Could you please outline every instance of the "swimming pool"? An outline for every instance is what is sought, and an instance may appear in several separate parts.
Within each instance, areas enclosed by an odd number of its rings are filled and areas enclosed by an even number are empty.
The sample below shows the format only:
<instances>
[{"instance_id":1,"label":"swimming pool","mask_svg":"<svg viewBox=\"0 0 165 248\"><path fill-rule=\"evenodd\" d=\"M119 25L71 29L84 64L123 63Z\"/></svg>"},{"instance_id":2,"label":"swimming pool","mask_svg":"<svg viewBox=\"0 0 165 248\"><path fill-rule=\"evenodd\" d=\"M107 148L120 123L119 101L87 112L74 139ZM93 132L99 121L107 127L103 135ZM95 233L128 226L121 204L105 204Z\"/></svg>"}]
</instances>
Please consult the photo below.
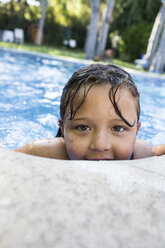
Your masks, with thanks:
<instances>
[{"instance_id":1,"label":"swimming pool","mask_svg":"<svg viewBox=\"0 0 165 248\"><path fill-rule=\"evenodd\" d=\"M57 121L59 117L59 106L60 96L64 85L75 70L85 65L83 63L73 62L44 55L33 54L11 50L0 49L0 147L13 149L19 147L32 140L47 137L51 138L55 136L58 128ZM142 125L141 130L138 135L138 137L146 140L151 144L164 143L165 137L165 78L158 75L154 76L144 73L135 73L131 72L141 94L141 119Z\"/></svg>"}]
</instances>

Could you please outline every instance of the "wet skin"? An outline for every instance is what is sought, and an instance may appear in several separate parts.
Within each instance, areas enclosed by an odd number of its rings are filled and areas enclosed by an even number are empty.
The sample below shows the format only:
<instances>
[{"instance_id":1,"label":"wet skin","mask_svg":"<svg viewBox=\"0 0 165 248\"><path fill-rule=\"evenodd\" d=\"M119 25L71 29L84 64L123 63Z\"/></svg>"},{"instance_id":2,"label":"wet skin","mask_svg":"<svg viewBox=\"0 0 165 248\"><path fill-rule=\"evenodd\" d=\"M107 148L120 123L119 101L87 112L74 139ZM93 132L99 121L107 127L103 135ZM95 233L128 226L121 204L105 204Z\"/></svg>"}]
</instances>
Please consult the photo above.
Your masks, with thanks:
<instances>
[{"instance_id":1,"label":"wet skin","mask_svg":"<svg viewBox=\"0 0 165 248\"><path fill-rule=\"evenodd\" d=\"M133 124L135 123L134 127L130 127L125 123L123 122L121 118L117 115L111 102L110 103L109 94L110 87L111 86L107 85L97 86L93 86L90 90L83 104L78 110L76 114L72 120L65 118L63 125L61 127L64 137L67 153L71 160L129 160L134 150L134 146L136 141L136 135L140 127L140 123L137 123L137 116L136 103L134 98L131 94L128 89L119 89L116 96L116 101L121 112L124 117L129 123ZM80 99L84 91L81 90L79 94Z\"/></svg>"}]
</instances>

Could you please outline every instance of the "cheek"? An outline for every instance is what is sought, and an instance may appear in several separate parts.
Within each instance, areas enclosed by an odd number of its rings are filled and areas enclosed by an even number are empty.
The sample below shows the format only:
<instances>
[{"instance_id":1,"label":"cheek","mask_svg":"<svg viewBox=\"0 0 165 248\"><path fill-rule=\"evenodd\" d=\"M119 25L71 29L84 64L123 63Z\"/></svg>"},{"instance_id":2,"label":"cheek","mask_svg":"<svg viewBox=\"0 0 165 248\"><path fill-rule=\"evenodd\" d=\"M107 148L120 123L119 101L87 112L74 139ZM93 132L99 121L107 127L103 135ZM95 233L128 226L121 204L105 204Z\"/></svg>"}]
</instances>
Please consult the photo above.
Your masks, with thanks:
<instances>
[{"instance_id":1,"label":"cheek","mask_svg":"<svg viewBox=\"0 0 165 248\"><path fill-rule=\"evenodd\" d=\"M132 136L128 138L123 140L119 142L118 141L118 146L116 146L116 151L115 149L118 159L122 160L126 160L130 159L131 156L134 150L134 147L136 139L136 134L132 134L134 135L130 135Z\"/></svg>"},{"instance_id":2,"label":"cheek","mask_svg":"<svg viewBox=\"0 0 165 248\"><path fill-rule=\"evenodd\" d=\"M119 154L120 161L121 160L129 160L132 154L134 149L134 145L130 146L125 146L124 149L120 149L118 154Z\"/></svg>"},{"instance_id":3,"label":"cheek","mask_svg":"<svg viewBox=\"0 0 165 248\"><path fill-rule=\"evenodd\" d=\"M69 136L65 136L64 140L65 138L66 147L68 155L71 160L76 160L80 159L80 160L84 157L86 149L84 146L83 142L82 142L78 139L77 138L70 135Z\"/></svg>"}]
</instances>

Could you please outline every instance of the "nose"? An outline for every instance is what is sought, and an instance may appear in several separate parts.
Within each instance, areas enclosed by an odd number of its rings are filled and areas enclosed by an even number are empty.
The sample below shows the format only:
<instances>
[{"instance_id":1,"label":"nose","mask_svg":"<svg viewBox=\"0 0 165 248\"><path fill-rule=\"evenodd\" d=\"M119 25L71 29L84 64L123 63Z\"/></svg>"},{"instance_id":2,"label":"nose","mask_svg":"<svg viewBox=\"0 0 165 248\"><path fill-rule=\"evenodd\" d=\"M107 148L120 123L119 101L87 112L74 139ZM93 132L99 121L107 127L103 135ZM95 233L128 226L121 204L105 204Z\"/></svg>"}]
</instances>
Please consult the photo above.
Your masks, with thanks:
<instances>
[{"instance_id":1,"label":"nose","mask_svg":"<svg viewBox=\"0 0 165 248\"><path fill-rule=\"evenodd\" d=\"M100 151L109 151L111 148L111 139L108 133L104 131L101 130L101 131L94 132L91 138L90 147L91 150Z\"/></svg>"}]
</instances>

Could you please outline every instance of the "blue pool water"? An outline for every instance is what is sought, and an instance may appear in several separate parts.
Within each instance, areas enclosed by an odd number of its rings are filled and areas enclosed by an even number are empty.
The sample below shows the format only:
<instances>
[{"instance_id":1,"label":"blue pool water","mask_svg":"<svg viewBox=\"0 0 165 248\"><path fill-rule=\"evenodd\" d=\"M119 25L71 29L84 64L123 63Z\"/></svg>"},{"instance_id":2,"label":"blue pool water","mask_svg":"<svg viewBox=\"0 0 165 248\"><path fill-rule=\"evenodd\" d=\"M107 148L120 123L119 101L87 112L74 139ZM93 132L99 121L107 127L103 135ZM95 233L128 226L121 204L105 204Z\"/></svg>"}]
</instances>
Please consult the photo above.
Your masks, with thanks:
<instances>
[{"instance_id":1,"label":"blue pool water","mask_svg":"<svg viewBox=\"0 0 165 248\"><path fill-rule=\"evenodd\" d=\"M19 52L8 50L0 49L0 147L9 148L17 148L32 140L47 137L55 137L58 127L57 122L59 115L59 106L60 96L64 85L75 70L85 65L83 63L71 62L47 56L34 55L27 53ZM165 143L165 77L157 76L151 76L144 73L131 73L138 87L141 94L141 110L142 108L141 119L142 125L141 130L138 135L138 137L146 140L151 144Z\"/></svg>"}]
</instances>

